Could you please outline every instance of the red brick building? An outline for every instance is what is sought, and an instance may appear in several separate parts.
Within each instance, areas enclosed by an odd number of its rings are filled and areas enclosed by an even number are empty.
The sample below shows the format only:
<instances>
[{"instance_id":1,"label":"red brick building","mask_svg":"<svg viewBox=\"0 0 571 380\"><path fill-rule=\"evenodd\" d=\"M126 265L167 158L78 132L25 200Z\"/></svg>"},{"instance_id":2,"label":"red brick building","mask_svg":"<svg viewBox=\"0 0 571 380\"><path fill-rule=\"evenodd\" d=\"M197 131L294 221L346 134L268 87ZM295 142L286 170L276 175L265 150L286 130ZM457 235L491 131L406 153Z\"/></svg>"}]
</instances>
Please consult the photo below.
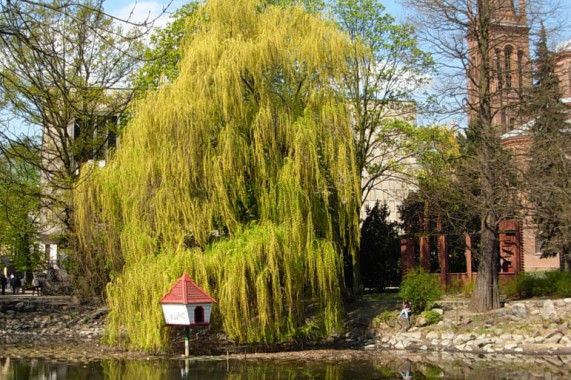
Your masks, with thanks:
<instances>
[{"instance_id":1,"label":"red brick building","mask_svg":"<svg viewBox=\"0 0 571 380\"><path fill-rule=\"evenodd\" d=\"M529 31L525 9L525 0L490 0L491 19L490 58L493 125L501 140L501 145L512 153L514 170L524 172L529 162L528 154L532 140L530 129L532 122L519 110L525 95L532 85L532 70L530 54ZM500 222L499 229L500 281L508 280L521 271L544 271L559 269L559 257L543 258L539 249L540 245L536 238L537 228L529 211L517 219L505 219ZM448 285L455 279L466 284L477 274L472 273L472 238L466 235L465 244L466 272L462 273L448 273L448 248L446 235L442 234L431 241L436 245L442 283ZM427 235L417 239L411 238L403 239L401 246L401 265L403 275L414 266L416 244L418 244L419 259L418 263L426 270L430 270L430 240ZM467 35L469 65L467 79L468 102L473 108L468 110L469 119L478 103L478 69L481 59L474 36ZM556 72L560 80L560 89L563 95L563 102L571 104L571 41L560 47L556 53ZM526 200L525 192L521 192L519 202L529 210L531 206Z\"/></svg>"}]
</instances>

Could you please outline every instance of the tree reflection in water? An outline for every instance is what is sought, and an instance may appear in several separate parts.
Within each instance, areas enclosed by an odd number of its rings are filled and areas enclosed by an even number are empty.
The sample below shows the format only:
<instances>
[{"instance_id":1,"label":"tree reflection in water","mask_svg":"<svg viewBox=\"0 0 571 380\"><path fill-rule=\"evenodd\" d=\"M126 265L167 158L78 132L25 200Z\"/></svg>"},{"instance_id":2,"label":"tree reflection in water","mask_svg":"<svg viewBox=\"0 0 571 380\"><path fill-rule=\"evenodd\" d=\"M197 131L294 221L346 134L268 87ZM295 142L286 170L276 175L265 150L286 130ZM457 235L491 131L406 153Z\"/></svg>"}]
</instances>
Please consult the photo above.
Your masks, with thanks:
<instances>
[{"instance_id":1,"label":"tree reflection in water","mask_svg":"<svg viewBox=\"0 0 571 380\"><path fill-rule=\"evenodd\" d=\"M334 362L335 358L330 358L327 362L298 360L226 360L218 358L168 359L130 360L106 360L87 363L67 363L53 359L20 358L0 357L0 380L83 380L100 379L111 380L134 379L140 380L173 379L216 379L235 380L266 379L281 380L315 379L332 380L359 379L365 380L380 379L398 379L413 380L438 378L457 379L546 379L567 379L571 360L567 358L505 355L492 357L463 355L437 354L421 356L410 356L401 358L388 354L369 359L363 354L366 359Z\"/></svg>"}]
</instances>

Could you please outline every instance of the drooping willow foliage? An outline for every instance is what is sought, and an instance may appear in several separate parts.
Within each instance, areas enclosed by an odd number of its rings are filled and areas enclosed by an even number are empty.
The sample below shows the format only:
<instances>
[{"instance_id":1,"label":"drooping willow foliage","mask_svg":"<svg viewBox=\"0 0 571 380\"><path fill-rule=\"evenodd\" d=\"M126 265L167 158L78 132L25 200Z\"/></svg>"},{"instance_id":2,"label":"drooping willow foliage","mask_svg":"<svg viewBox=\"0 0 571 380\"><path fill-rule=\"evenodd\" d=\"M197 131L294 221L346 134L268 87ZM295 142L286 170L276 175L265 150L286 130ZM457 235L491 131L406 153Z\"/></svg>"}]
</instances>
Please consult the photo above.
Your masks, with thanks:
<instances>
[{"instance_id":1,"label":"drooping willow foliage","mask_svg":"<svg viewBox=\"0 0 571 380\"><path fill-rule=\"evenodd\" d=\"M343 255L354 256L358 241L359 175L355 170L352 134L340 84L349 48L345 38L332 24L295 7L263 6L256 0L210 0L187 23L193 34L186 39L179 77L174 83L149 95L137 105L114 158L107 166L82 179L76 193L76 224L83 257L79 260L92 266L105 265L113 277L106 290L110 311L106 333L106 341L133 349L153 351L166 347L167 336L159 301L184 271L218 301L212 315L230 337L240 341L274 341L291 335L303 323L304 299L318 302L325 330L331 332L340 326L340 290L343 285Z\"/></svg>"}]
</instances>

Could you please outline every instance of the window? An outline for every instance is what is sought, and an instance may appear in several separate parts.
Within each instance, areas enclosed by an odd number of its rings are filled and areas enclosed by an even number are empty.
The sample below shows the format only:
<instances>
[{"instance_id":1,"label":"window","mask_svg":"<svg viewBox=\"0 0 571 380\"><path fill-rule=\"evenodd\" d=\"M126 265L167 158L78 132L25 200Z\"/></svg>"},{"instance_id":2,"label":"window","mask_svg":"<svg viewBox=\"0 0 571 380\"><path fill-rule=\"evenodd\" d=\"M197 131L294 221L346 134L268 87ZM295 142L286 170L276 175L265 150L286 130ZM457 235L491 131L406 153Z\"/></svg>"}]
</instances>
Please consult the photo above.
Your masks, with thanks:
<instances>
[{"instance_id":1,"label":"window","mask_svg":"<svg viewBox=\"0 0 571 380\"><path fill-rule=\"evenodd\" d=\"M517 56L517 60L518 80L518 87L520 91L523 90L523 58L524 54L522 50L518 50Z\"/></svg>"},{"instance_id":2,"label":"window","mask_svg":"<svg viewBox=\"0 0 571 380\"><path fill-rule=\"evenodd\" d=\"M509 45L505 47L504 51L504 55L505 77L505 84L507 89L511 88L512 79L511 74L511 58L513 50L513 48Z\"/></svg>"},{"instance_id":3,"label":"window","mask_svg":"<svg viewBox=\"0 0 571 380\"><path fill-rule=\"evenodd\" d=\"M498 83L497 87L499 91L503 88L502 77L501 58L501 54L500 49L495 49L496 70L496 72Z\"/></svg>"},{"instance_id":4,"label":"window","mask_svg":"<svg viewBox=\"0 0 571 380\"><path fill-rule=\"evenodd\" d=\"M72 149L74 158L77 163L82 163L92 159L99 160L105 160L108 149L116 147L116 133L118 121L118 116L103 116L91 118L89 120L76 118L73 129L73 144Z\"/></svg>"}]
</instances>

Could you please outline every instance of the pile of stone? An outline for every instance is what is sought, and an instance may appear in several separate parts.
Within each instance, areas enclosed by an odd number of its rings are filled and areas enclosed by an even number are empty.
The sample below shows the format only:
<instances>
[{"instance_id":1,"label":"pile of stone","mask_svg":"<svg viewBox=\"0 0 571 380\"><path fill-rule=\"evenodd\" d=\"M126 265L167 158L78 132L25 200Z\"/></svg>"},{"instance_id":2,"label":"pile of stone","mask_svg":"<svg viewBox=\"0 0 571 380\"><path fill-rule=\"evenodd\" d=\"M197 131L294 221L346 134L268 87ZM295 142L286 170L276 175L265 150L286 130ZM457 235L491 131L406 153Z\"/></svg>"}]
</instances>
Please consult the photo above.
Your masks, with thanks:
<instances>
[{"instance_id":1,"label":"pile of stone","mask_svg":"<svg viewBox=\"0 0 571 380\"><path fill-rule=\"evenodd\" d=\"M94 339L99 339L103 333L104 318L107 313L107 309L96 308L71 304L59 304L47 305L36 302L16 300L0 304L0 344L21 343L31 343L74 341Z\"/></svg>"},{"instance_id":2,"label":"pile of stone","mask_svg":"<svg viewBox=\"0 0 571 380\"><path fill-rule=\"evenodd\" d=\"M485 314L461 315L455 310L434 309L444 317L437 325L426 326L426 321L418 318L414 327L405 332L390 328L385 324L374 325L369 332L373 337L373 341L369 341L366 348L371 349L386 349L488 353L566 354L571 354L571 335L568 330L571 320L571 298L557 300L533 300L508 303L502 308Z\"/></svg>"}]
</instances>

